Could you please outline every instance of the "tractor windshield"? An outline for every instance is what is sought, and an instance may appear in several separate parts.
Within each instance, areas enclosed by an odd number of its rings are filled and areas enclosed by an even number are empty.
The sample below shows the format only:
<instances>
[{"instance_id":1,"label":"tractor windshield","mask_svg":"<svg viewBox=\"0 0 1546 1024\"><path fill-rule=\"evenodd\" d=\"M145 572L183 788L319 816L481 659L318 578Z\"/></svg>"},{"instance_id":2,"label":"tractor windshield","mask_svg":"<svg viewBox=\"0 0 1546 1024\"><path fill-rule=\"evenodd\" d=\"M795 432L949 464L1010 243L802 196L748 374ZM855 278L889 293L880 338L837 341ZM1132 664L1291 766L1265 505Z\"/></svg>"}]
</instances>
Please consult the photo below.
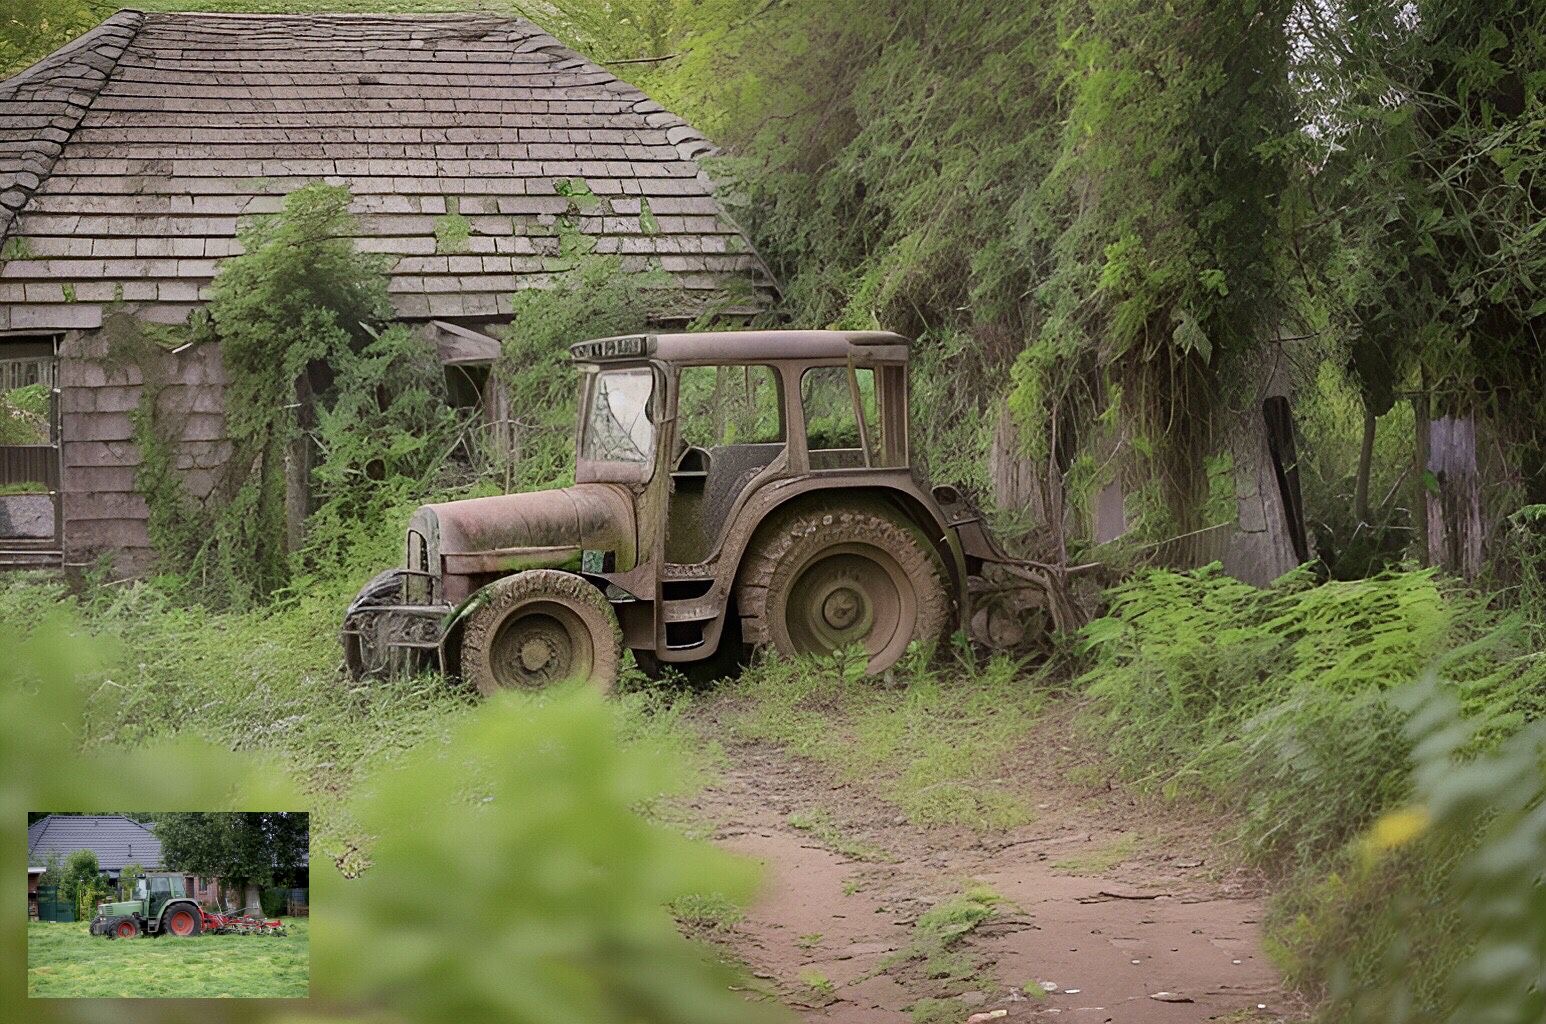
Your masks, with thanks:
<instances>
[{"instance_id":1,"label":"tractor windshield","mask_svg":"<svg viewBox=\"0 0 1546 1024\"><path fill-rule=\"evenodd\" d=\"M651 461L655 442L655 425L652 419L651 400L654 387L654 372L646 366L602 371L591 376L579 454L582 460L601 462L619 462L645 465Z\"/></svg>"}]
</instances>

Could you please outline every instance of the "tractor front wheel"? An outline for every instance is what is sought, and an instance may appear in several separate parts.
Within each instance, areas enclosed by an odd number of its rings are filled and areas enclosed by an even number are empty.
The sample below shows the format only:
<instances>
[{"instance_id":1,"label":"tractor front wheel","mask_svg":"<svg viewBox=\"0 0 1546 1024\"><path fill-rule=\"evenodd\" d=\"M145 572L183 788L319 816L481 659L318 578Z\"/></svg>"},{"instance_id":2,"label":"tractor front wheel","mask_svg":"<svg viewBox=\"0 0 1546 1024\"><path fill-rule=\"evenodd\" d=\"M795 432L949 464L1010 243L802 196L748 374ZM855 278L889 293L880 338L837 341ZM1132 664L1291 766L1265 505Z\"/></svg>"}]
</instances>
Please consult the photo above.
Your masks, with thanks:
<instances>
[{"instance_id":1,"label":"tractor front wheel","mask_svg":"<svg viewBox=\"0 0 1546 1024\"><path fill-rule=\"evenodd\" d=\"M137 923L130 919L123 919L116 923L109 934L119 938L133 938L139 936L139 928Z\"/></svg>"},{"instance_id":2,"label":"tractor front wheel","mask_svg":"<svg viewBox=\"0 0 1546 1024\"><path fill-rule=\"evenodd\" d=\"M198 914L186 906L179 906L168 912L163 923L163 932L180 937L186 937L199 934L201 927L201 922Z\"/></svg>"},{"instance_id":3,"label":"tractor front wheel","mask_svg":"<svg viewBox=\"0 0 1546 1024\"><path fill-rule=\"evenodd\" d=\"M749 643L770 646L782 655L824 654L858 643L868 653L867 672L880 673L895 664L913 641L931 645L940 639L949 624L952 606L939 557L917 530L886 509L867 505L805 509L762 530L747 556L736 592L746 638Z\"/></svg>"},{"instance_id":4,"label":"tractor front wheel","mask_svg":"<svg viewBox=\"0 0 1546 1024\"><path fill-rule=\"evenodd\" d=\"M555 570L539 569L523 571L496 581L479 593L477 606L467 617L461 638L461 674L487 697L502 689L534 689L576 680L607 693L615 686L622 660L621 635L615 614L602 592L578 575Z\"/></svg>"}]
</instances>

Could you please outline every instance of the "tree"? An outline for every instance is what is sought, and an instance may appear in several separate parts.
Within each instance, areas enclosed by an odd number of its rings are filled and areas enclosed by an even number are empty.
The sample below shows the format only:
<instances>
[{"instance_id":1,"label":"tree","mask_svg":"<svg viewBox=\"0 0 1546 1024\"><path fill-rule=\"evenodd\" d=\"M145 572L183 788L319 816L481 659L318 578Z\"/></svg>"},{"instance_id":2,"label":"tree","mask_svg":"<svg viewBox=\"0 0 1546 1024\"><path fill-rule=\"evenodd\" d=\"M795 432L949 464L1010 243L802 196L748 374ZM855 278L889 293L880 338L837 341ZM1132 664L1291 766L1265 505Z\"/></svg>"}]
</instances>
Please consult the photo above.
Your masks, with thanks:
<instances>
[{"instance_id":1,"label":"tree","mask_svg":"<svg viewBox=\"0 0 1546 1024\"><path fill-rule=\"evenodd\" d=\"M1485 540L1514 508L1546 498L1546 409L1541 337L1546 330L1546 256L1540 211L1546 203L1546 151L1540 134L1545 101L1539 71L1546 56L1546 9L1537 4L1471 4L1442 0L1403 4L1379 0L1345 0L1336 4L1301 4L1299 33L1306 43L1300 72L1323 184L1297 233L1324 253L1322 284L1330 319L1347 322L1346 358L1368 410L1365 452L1374 417L1390 408L1400 391L1415 395L1420 423L1434 421L1420 475L1430 558L1469 577L1480 571ZM1369 513L1367 454L1361 459L1358 498L1361 518Z\"/></svg>"},{"instance_id":2,"label":"tree","mask_svg":"<svg viewBox=\"0 0 1546 1024\"><path fill-rule=\"evenodd\" d=\"M66 860L58 892L58 898L74 904L78 918L83 919L89 918L96 903L107 894L108 886L102 875L97 855L94 851L87 849L72 851Z\"/></svg>"},{"instance_id":3,"label":"tree","mask_svg":"<svg viewBox=\"0 0 1546 1024\"><path fill-rule=\"evenodd\" d=\"M291 883L304 876L309 837L308 814L289 812L178 812L162 814L154 828L162 846L164 862L175 870L219 878L223 888L234 888L243 893L244 904L257 905L257 888L266 885Z\"/></svg>"}]
</instances>

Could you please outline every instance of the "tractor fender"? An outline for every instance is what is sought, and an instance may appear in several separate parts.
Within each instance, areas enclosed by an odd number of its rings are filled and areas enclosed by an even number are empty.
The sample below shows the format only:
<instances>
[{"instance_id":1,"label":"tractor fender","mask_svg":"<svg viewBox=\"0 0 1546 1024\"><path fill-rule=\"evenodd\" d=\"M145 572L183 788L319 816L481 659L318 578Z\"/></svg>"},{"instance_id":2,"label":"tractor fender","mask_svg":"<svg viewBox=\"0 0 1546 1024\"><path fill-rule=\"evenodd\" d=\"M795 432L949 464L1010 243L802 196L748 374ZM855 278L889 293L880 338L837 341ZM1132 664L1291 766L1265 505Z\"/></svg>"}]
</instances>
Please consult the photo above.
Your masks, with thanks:
<instances>
[{"instance_id":1,"label":"tractor fender","mask_svg":"<svg viewBox=\"0 0 1546 1024\"><path fill-rule=\"evenodd\" d=\"M866 474L870 478L859 481L849 474L833 477L815 473L772 481L752 493L736 515L736 524L755 524L751 529L733 526L712 558L716 564L715 582L709 596L720 603L722 613L704 629L704 643L690 652L659 652L662 661L673 662L709 657L718 649L726 616L747 550L773 519L826 492L839 491L859 499L880 499L897 507L925 536L940 557L952 589L955 628L971 620L965 559L955 530L951 529L931 495L921 488L906 469L894 472Z\"/></svg>"},{"instance_id":2,"label":"tractor fender","mask_svg":"<svg viewBox=\"0 0 1546 1024\"><path fill-rule=\"evenodd\" d=\"M161 908L153 922L146 922L154 925L154 931L147 927L147 932L154 934L162 934L164 922L168 913L173 909L181 905L186 905L202 921L202 913L196 900L189 898L174 898L166 902Z\"/></svg>"}]
</instances>

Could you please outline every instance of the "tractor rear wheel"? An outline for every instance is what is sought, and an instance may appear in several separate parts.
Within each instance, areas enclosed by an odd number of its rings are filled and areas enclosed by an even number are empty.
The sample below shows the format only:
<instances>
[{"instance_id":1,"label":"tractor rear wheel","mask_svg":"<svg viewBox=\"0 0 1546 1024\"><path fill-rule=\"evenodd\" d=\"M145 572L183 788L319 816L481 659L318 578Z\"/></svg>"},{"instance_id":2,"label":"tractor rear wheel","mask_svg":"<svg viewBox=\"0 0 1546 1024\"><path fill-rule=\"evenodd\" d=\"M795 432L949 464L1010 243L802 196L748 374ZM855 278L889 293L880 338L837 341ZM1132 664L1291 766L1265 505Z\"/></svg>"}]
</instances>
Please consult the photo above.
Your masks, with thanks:
<instances>
[{"instance_id":1,"label":"tractor rear wheel","mask_svg":"<svg viewBox=\"0 0 1546 1024\"><path fill-rule=\"evenodd\" d=\"M895 664L913 641L931 645L942 637L950 621L951 603L939 557L917 530L883 507L867 505L805 509L761 531L747 554L737 588L737 606L742 609L744 634L749 643L770 646L784 656L829 653L859 642L868 654L867 672L880 673Z\"/></svg>"},{"instance_id":2,"label":"tractor rear wheel","mask_svg":"<svg viewBox=\"0 0 1546 1024\"><path fill-rule=\"evenodd\" d=\"M136 922L130 919L122 919L113 926L110 935L120 938L133 938L139 936L139 928Z\"/></svg>"},{"instance_id":3,"label":"tractor rear wheel","mask_svg":"<svg viewBox=\"0 0 1546 1024\"><path fill-rule=\"evenodd\" d=\"M622 656L621 634L616 616L602 592L579 576L556 570L526 570L491 583L478 594L479 604L467 617L461 637L461 674L487 697L502 689L536 689L573 680L610 693L619 675Z\"/></svg>"},{"instance_id":4,"label":"tractor rear wheel","mask_svg":"<svg viewBox=\"0 0 1546 1024\"><path fill-rule=\"evenodd\" d=\"M186 906L178 906L169 911L164 919L162 932L180 937L186 937L200 934L201 924L199 915Z\"/></svg>"}]
</instances>

